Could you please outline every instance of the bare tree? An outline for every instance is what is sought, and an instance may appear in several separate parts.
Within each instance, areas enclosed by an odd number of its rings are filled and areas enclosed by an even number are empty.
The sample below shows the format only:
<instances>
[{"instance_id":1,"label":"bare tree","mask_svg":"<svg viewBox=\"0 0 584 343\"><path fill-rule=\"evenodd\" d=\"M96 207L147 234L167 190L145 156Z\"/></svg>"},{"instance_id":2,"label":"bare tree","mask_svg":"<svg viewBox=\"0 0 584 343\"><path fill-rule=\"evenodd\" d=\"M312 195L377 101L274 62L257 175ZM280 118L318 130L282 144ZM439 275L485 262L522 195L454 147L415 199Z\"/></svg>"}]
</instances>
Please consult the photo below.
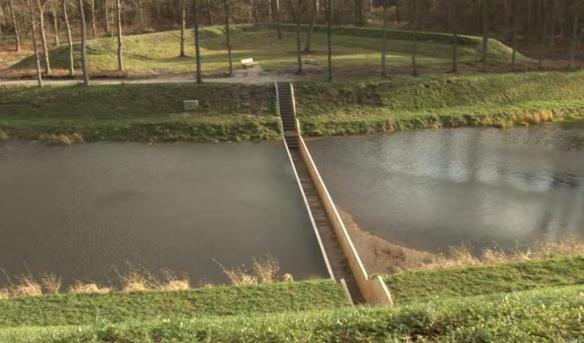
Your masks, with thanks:
<instances>
[{"instance_id":1,"label":"bare tree","mask_svg":"<svg viewBox=\"0 0 584 343\"><path fill-rule=\"evenodd\" d=\"M282 40L283 38L281 28L281 17L280 4L280 0L275 0L276 19L277 31L277 35L279 40Z\"/></svg>"},{"instance_id":2,"label":"bare tree","mask_svg":"<svg viewBox=\"0 0 584 343\"><path fill-rule=\"evenodd\" d=\"M519 10L519 3L515 0L511 0L512 14L513 12L512 27L511 29L512 33L512 70L516 72L517 56L517 47L518 35L519 15L520 11Z\"/></svg>"},{"instance_id":3,"label":"bare tree","mask_svg":"<svg viewBox=\"0 0 584 343\"><path fill-rule=\"evenodd\" d=\"M197 5L197 0L193 0L193 23L194 31L196 62L196 82L200 84L202 81L201 54L200 51L200 46L199 23L199 9Z\"/></svg>"},{"instance_id":4,"label":"bare tree","mask_svg":"<svg viewBox=\"0 0 584 343\"><path fill-rule=\"evenodd\" d=\"M547 25L549 16L545 14L545 10L544 9L546 2L545 0L541 0L539 6L539 14L541 27L540 30L540 45L538 63L538 70L543 70L543 60L545 52L546 44Z\"/></svg>"},{"instance_id":5,"label":"bare tree","mask_svg":"<svg viewBox=\"0 0 584 343\"><path fill-rule=\"evenodd\" d=\"M229 72L229 76L233 76L233 72L232 53L230 38L230 6L229 1L231 0L224 0L224 4L225 24L225 34L226 44L228 56Z\"/></svg>"},{"instance_id":6,"label":"bare tree","mask_svg":"<svg viewBox=\"0 0 584 343\"><path fill-rule=\"evenodd\" d=\"M207 22L209 26L213 26L212 9L211 0L207 0L206 6Z\"/></svg>"},{"instance_id":7,"label":"bare tree","mask_svg":"<svg viewBox=\"0 0 584 343\"><path fill-rule=\"evenodd\" d=\"M80 20L81 32L81 63L83 75L83 84L87 86L89 85L89 80L88 67L86 51L86 33L87 29L86 26L86 22L84 10L84 0L78 0L78 7Z\"/></svg>"},{"instance_id":8,"label":"bare tree","mask_svg":"<svg viewBox=\"0 0 584 343\"><path fill-rule=\"evenodd\" d=\"M297 63L298 65L297 74L303 74L302 48L301 35L301 9L303 4L303 0L289 0L290 9L296 23L296 34L297 56Z\"/></svg>"},{"instance_id":9,"label":"bare tree","mask_svg":"<svg viewBox=\"0 0 584 343\"><path fill-rule=\"evenodd\" d=\"M381 65L381 77L388 77L387 63L388 43L387 34L388 36L388 27L389 15L388 11L389 5L389 0L383 0L383 25L382 42Z\"/></svg>"},{"instance_id":10,"label":"bare tree","mask_svg":"<svg viewBox=\"0 0 584 343\"><path fill-rule=\"evenodd\" d=\"M486 72L487 70L487 64L488 42L489 38L488 31L488 11L487 0L481 0L481 7L482 29L482 43L481 60L482 64L481 67L481 71Z\"/></svg>"},{"instance_id":11,"label":"bare tree","mask_svg":"<svg viewBox=\"0 0 584 343\"><path fill-rule=\"evenodd\" d=\"M50 58L45 29L44 18L44 13L45 5L47 4L46 0L40 1L42 0L36 0L38 10L40 31L41 35L41 41L43 49L45 66L45 71L47 75L51 75L51 67Z\"/></svg>"},{"instance_id":12,"label":"bare tree","mask_svg":"<svg viewBox=\"0 0 584 343\"><path fill-rule=\"evenodd\" d=\"M327 9L327 39L328 61L328 81L332 81L333 79L332 55L332 0L327 0L326 11Z\"/></svg>"},{"instance_id":13,"label":"bare tree","mask_svg":"<svg viewBox=\"0 0 584 343\"><path fill-rule=\"evenodd\" d=\"M15 48L16 52L21 52L20 32L18 22L16 16L13 0L9 0L8 3L12 25L14 29L15 37Z\"/></svg>"},{"instance_id":14,"label":"bare tree","mask_svg":"<svg viewBox=\"0 0 584 343\"><path fill-rule=\"evenodd\" d=\"M186 0L181 0L181 19L180 40L180 57L184 57L186 56L185 51L185 41L186 21L187 9Z\"/></svg>"},{"instance_id":15,"label":"bare tree","mask_svg":"<svg viewBox=\"0 0 584 343\"><path fill-rule=\"evenodd\" d=\"M412 76L419 76L417 62L417 36L418 32L419 18L418 0L412 0L413 9L413 13L414 19L413 17L414 27L412 33L412 49L411 53L412 69Z\"/></svg>"},{"instance_id":16,"label":"bare tree","mask_svg":"<svg viewBox=\"0 0 584 343\"><path fill-rule=\"evenodd\" d=\"M458 0L450 0L450 4L449 8L451 9L450 14L450 22L452 37L452 64L451 73L458 73L458 29L457 25L458 17L457 12L458 4Z\"/></svg>"},{"instance_id":17,"label":"bare tree","mask_svg":"<svg viewBox=\"0 0 584 343\"><path fill-rule=\"evenodd\" d=\"M577 11L574 11L574 14L572 28L572 36L570 48L570 54L569 58L570 62L570 67L568 68L572 71L573 71L577 69L575 58L578 41L578 34L579 30L578 23L578 19L579 19Z\"/></svg>"},{"instance_id":18,"label":"bare tree","mask_svg":"<svg viewBox=\"0 0 584 343\"><path fill-rule=\"evenodd\" d=\"M69 75L72 77L74 74L74 58L73 45L72 32L68 15L67 6L68 8L68 1L70 0L63 0L62 3L63 17L64 15L65 24L67 32L67 36L69 49Z\"/></svg>"},{"instance_id":19,"label":"bare tree","mask_svg":"<svg viewBox=\"0 0 584 343\"><path fill-rule=\"evenodd\" d=\"M52 6L53 24L54 32L55 46L60 46L59 28L58 21L58 15L57 10L58 4L58 0L53 0L52 2Z\"/></svg>"},{"instance_id":20,"label":"bare tree","mask_svg":"<svg viewBox=\"0 0 584 343\"><path fill-rule=\"evenodd\" d=\"M139 17L139 27L140 33L143 33L145 31L144 12L143 8L144 4L143 5L143 0L137 0L136 4L137 4L138 11Z\"/></svg>"},{"instance_id":21,"label":"bare tree","mask_svg":"<svg viewBox=\"0 0 584 343\"><path fill-rule=\"evenodd\" d=\"M106 34L110 34L111 30L110 25L108 0L104 0L104 22L105 32Z\"/></svg>"},{"instance_id":22,"label":"bare tree","mask_svg":"<svg viewBox=\"0 0 584 343\"><path fill-rule=\"evenodd\" d=\"M33 48L35 57L36 65L36 73L38 86L42 88L43 84L41 69L41 63L38 49L37 44L37 32L35 15L34 11L33 0L28 0L28 4L30 13L32 36Z\"/></svg>"},{"instance_id":23,"label":"bare tree","mask_svg":"<svg viewBox=\"0 0 584 343\"><path fill-rule=\"evenodd\" d=\"M117 37L117 43L118 48L117 51L118 67L118 71L124 71L123 54L123 40L122 17L122 7L121 0L116 0L116 15Z\"/></svg>"},{"instance_id":24,"label":"bare tree","mask_svg":"<svg viewBox=\"0 0 584 343\"><path fill-rule=\"evenodd\" d=\"M95 38L97 37L96 17L95 12L95 0L91 0L90 5L91 22L92 28L92 37Z\"/></svg>"},{"instance_id":25,"label":"bare tree","mask_svg":"<svg viewBox=\"0 0 584 343\"><path fill-rule=\"evenodd\" d=\"M317 0L312 0L312 7L310 23L307 32L306 37L306 41L305 45L304 52L310 52L311 50L312 35L314 30L314 27L316 23L316 17L318 10L317 6L318 6Z\"/></svg>"}]
</instances>

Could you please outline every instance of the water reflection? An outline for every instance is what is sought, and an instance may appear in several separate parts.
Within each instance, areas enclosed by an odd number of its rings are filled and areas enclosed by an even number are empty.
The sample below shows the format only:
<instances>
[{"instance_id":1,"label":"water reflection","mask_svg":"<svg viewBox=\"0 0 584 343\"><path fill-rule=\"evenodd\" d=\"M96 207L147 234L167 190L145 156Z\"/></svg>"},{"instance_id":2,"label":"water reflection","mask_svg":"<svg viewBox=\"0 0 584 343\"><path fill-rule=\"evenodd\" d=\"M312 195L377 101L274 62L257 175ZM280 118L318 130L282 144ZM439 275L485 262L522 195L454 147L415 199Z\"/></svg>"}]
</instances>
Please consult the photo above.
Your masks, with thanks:
<instances>
[{"instance_id":1,"label":"water reflection","mask_svg":"<svg viewBox=\"0 0 584 343\"><path fill-rule=\"evenodd\" d=\"M417 248L438 251L453 245L466 244L476 249L495 246L507 248L543 239L554 240L569 234L584 234L584 126L563 124L528 128L516 128L507 130L489 129L465 129L406 132L389 135L326 138L310 141L310 148L339 207L349 211L363 228L398 243Z\"/></svg>"}]
</instances>

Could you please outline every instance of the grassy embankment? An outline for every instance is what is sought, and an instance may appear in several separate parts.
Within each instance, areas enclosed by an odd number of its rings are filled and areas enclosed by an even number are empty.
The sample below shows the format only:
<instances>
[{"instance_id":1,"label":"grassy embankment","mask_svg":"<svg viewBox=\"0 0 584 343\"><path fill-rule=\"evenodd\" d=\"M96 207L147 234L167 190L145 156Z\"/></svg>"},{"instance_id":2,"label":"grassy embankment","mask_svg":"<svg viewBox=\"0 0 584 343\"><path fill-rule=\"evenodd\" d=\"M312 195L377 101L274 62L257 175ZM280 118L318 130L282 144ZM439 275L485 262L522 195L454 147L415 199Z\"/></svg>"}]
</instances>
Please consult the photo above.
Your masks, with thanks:
<instances>
[{"instance_id":1,"label":"grassy embankment","mask_svg":"<svg viewBox=\"0 0 584 343\"><path fill-rule=\"evenodd\" d=\"M399 304L403 304L455 297L463 297L496 293L507 293L538 288L555 287L584 284L584 256L575 256L573 257L558 257L540 260L505 263L495 265L460 268L415 271L406 271L386 276L385 280L395 301Z\"/></svg>"},{"instance_id":2,"label":"grassy embankment","mask_svg":"<svg viewBox=\"0 0 584 343\"><path fill-rule=\"evenodd\" d=\"M121 74L114 72L117 68L117 42L115 38L101 38L89 41L88 54L90 72L98 76L142 76L188 74L194 74L194 41L191 30L187 30L186 49L188 57L179 57L180 31L170 31L124 37L124 54L126 72ZM233 27L232 39L235 68L240 68L239 60L250 57L258 61L264 71L279 72L294 72L296 68L296 50L295 32L285 32L283 41L278 39L275 30L244 25ZM378 74L382 30L371 28L335 27L334 32L334 62L336 74L346 76L369 76ZM418 61L421 73L445 72L449 70L451 54L450 35L437 33L418 33ZM204 76L217 76L225 74L228 70L227 55L222 27L208 27L201 30L201 41L203 61ZM408 73L411 65L411 32L393 30L389 32L391 52L388 62L392 73ZM305 53L306 69L310 76L323 78L327 67L326 36L321 27L317 27L313 36L312 51ZM480 55L480 37L460 36L460 69L476 71ZM511 59L511 49L496 40L490 40L489 61L493 66L508 65ZM51 50L52 67L56 74L66 75L69 63L68 47L62 46ZM35 65L34 58L29 56L2 73L0 77L30 74ZM76 48L76 65L79 70L80 56ZM283 25L284 30L294 30L294 25ZM526 60L520 56L519 61Z\"/></svg>"},{"instance_id":3,"label":"grassy embankment","mask_svg":"<svg viewBox=\"0 0 584 343\"><path fill-rule=\"evenodd\" d=\"M346 305L346 297L344 291L340 285L329 279L289 283L281 282L267 285L245 286L218 286L190 290L138 292L126 293L117 292L106 294L62 294L33 297L23 297L4 300L0 300L0 327L83 325L92 325L98 322L116 323L126 321L149 321L163 318L177 320L185 320L201 316L247 315L262 313L315 310L338 307Z\"/></svg>"},{"instance_id":4,"label":"grassy embankment","mask_svg":"<svg viewBox=\"0 0 584 343\"><path fill-rule=\"evenodd\" d=\"M155 141L207 141L275 139L279 136L278 119L275 115L275 97L272 85L196 84L166 84L144 85L128 84L124 85L45 87L41 89L22 87L0 87L0 129L12 138L35 139L44 134L79 133L88 141L106 140ZM296 88L299 115L304 133L311 136L373 133L409 129L473 126L487 126L504 127L552 121L584 118L584 72L570 73L550 73L490 74L468 76L398 77L387 80L373 80L364 82L338 81L330 83L298 82ZM182 99L199 99L202 108L189 116L182 113Z\"/></svg>"},{"instance_id":5,"label":"grassy embankment","mask_svg":"<svg viewBox=\"0 0 584 343\"><path fill-rule=\"evenodd\" d=\"M398 273L385 278L397 303L397 307L359 308L347 307L342 289L332 281L315 281L296 283L283 283L246 287L220 287L188 291L93 294L74 295L70 294L0 300L0 342L184 342L197 341L220 342L230 341L247 342L327 342L347 339L358 342L406 340L427 341L511 341L518 342L575 340L584 337L584 257L562 257L545 260L519 262L489 266Z\"/></svg>"},{"instance_id":6,"label":"grassy embankment","mask_svg":"<svg viewBox=\"0 0 584 343\"><path fill-rule=\"evenodd\" d=\"M584 285L571 287L520 292L513 294L499 294L459 299L451 299L395 308L350 308L316 311L275 313L251 316L217 317L204 317L187 320L172 320L154 319L143 322L105 323L89 326L60 326L10 328L0 329L0 341L21 342L189 342L197 341L214 342L319 342L346 341L362 342L381 341L408 341L491 342L576 341L584 336L583 316L584 312Z\"/></svg>"}]
</instances>

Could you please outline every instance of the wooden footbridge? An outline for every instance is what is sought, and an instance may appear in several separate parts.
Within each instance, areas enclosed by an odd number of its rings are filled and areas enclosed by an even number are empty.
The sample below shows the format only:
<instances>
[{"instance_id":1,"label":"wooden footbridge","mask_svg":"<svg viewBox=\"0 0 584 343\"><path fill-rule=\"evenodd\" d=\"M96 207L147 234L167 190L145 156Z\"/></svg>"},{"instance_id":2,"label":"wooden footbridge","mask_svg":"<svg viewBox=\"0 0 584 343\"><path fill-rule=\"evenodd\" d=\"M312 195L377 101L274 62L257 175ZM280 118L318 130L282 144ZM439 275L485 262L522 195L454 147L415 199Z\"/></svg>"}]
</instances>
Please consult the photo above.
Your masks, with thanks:
<instances>
[{"instance_id":1,"label":"wooden footbridge","mask_svg":"<svg viewBox=\"0 0 584 343\"><path fill-rule=\"evenodd\" d=\"M287 82L276 82L277 107L281 120L281 128L284 142L302 194L313 228L330 276L344 285L354 303L383 304L392 304L391 296L381 277L369 277L331 197L323 181L302 137L299 123L296 117L296 110L293 84Z\"/></svg>"}]
</instances>

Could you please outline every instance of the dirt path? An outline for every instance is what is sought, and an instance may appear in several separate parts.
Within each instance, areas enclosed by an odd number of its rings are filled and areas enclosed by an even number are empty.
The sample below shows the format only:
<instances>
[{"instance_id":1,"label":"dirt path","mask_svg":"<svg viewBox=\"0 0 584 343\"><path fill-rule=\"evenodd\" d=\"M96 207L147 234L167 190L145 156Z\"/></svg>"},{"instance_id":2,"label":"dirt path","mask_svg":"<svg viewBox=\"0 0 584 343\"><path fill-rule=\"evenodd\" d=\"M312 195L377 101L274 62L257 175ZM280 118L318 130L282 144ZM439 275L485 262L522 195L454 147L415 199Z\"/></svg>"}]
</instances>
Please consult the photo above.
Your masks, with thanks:
<instances>
[{"instance_id":1,"label":"dirt path","mask_svg":"<svg viewBox=\"0 0 584 343\"><path fill-rule=\"evenodd\" d=\"M309 75L301 75L286 73L266 72L259 65L248 69L240 69L234 70L232 77L208 78L202 80L207 83L254 84L268 84L280 81L294 81L311 79ZM175 83L195 83L195 76L162 76L164 77L133 79L96 79L90 81L90 85L109 85L132 84L152 84ZM79 79L47 79L43 80L44 85L61 86L75 85L83 82ZM36 86L37 80L0 80L0 85L5 86Z\"/></svg>"}]
</instances>

